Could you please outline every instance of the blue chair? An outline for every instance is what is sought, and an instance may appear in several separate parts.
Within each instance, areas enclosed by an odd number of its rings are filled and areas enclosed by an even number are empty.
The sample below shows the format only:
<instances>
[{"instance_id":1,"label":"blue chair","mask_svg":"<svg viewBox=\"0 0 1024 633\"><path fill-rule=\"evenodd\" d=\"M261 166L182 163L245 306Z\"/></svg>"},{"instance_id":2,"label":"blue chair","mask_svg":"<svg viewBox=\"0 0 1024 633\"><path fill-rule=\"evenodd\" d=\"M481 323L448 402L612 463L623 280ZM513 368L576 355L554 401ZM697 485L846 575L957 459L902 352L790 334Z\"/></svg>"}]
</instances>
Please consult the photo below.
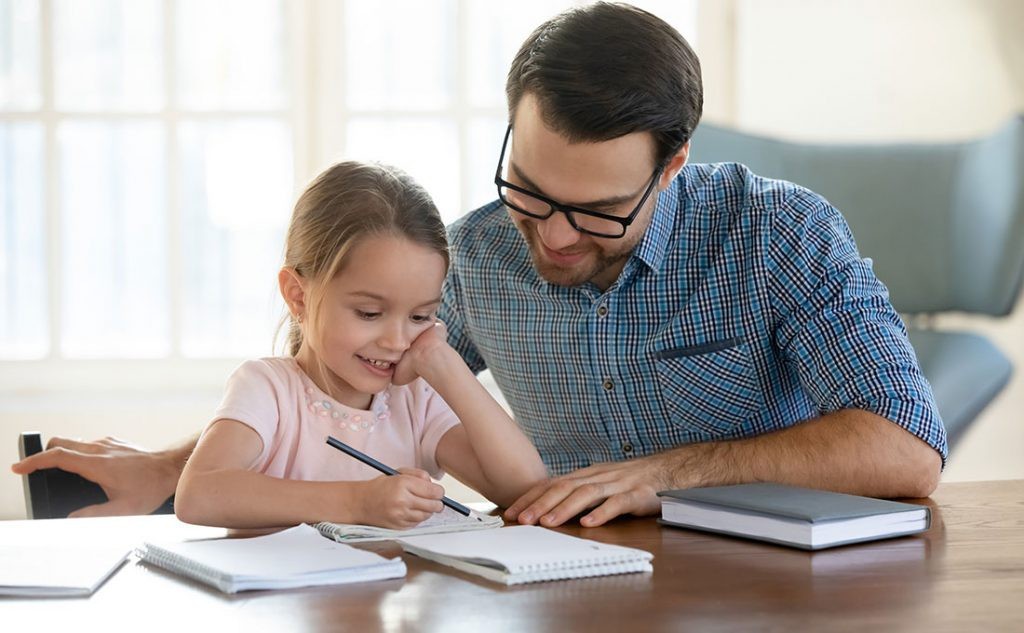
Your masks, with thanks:
<instances>
[{"instance_id":1,"label":"blue chair","mask_svg":"<svg viewBox=\"0 0 1024 633\"><path fill-rule=\"evenodd\" d=\"M1024 278L1024 117L1018 116L992 135L968 142L933 144L815 144L791 142L749 134L702 122L691 141L690 163L739 162L762 176L792 181L824 196L843 213L852 228L861 256L873 258L876 274L888 286L893 304L908 319L910 338L924 373L932 385L951 449L981 412L1005 387L1013 371L1009 359L987 339L974 333L935 330L928 325L930 315L953 311L1004 317L1012 311Z\"/></svg>"}]
</instances>

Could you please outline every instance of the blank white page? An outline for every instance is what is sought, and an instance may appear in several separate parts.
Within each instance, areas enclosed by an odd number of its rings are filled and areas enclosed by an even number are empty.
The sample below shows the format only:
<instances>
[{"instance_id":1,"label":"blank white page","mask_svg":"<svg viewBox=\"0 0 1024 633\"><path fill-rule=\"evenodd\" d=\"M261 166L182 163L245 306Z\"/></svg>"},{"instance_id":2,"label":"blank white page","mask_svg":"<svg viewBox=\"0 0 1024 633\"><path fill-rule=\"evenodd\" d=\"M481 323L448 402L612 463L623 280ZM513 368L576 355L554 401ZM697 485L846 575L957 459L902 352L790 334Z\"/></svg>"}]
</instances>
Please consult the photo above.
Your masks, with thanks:
<instances>
[{"instance_id":1,"label":"blank white page","mask_svg":"<svg viewBox=\"0 0 1024 633\"><path fill-rule=\"evenodd\" d=\"M311 526L303 524L271 535L249 538L231 538L156 544L159 548L232 576L256 576L266 578L286 577L332 570L378 565L386 560L377 554L337 543L324 537Z\"/></svg>"},{"instance_id":2,"label":"blank white page","mask_svg":"<svg viewBox=\"0 0 1024 633\"><path fill-rule=\"evenodd\" d=\"M654 556L643 550L607 544L575 537L537 526L513 526L503 528L470 532L449 533L402 538L401 542L434 553L492 567L496 566L515 573L538 568L555 568L567 566L607 564L635 561L650 560Z\"/></svg>"}]
</instances>

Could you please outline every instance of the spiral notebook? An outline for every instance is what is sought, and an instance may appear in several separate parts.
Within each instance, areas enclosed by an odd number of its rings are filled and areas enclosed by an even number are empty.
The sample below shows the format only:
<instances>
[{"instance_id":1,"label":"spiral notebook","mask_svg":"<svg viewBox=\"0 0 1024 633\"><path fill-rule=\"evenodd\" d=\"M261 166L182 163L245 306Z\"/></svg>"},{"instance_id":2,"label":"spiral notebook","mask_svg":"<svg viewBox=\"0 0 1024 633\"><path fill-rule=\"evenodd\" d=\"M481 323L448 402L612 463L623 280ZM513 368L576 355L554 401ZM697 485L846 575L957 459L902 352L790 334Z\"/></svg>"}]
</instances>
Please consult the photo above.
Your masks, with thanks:
<instances>
[{"instance_id":1,"label":"spiral notebook","mask_svg":"<svg viewBox=\"0 0 1024 633\"><path fill-rule=\"evenodd\" d=\"M418 536L404 538L399 541L405 551L436 562L507 585L651 571L653 555L643 550L601 543L572 536L537 526L512 526L499 529Z\"/></svg>"},{"instance_id":2,"label":"spiral notebook","mask_svg":"<svg viewBox=\"0 0 1024 633\"><path fill-rule=\"evenodd\" d=\"M137 552L141 560L212 586L226 593L258 589L280 589L362 582L404 577L407 569L401 559L386 559L374 553L324 539L313 527L304 524L274 534L249 538L225 538L157 544L147 543Z\"/></svg>"},{"instance_id":3,"label":"spiral notebook","mask_svg":"<svg viewBox=\"0 0 1024 633\"><path fill-rule=\"evenodd\" d=\"M366 525L319 522L313 526L325 536L341 543L366 542L386 540L393 540L420 535L500 528L504 523L502 517L482 514L472 510L469 517L464 516L445 506L443 511L433 515L415 527L404 530L398 530Z\"/></svg>"}]
</instances>

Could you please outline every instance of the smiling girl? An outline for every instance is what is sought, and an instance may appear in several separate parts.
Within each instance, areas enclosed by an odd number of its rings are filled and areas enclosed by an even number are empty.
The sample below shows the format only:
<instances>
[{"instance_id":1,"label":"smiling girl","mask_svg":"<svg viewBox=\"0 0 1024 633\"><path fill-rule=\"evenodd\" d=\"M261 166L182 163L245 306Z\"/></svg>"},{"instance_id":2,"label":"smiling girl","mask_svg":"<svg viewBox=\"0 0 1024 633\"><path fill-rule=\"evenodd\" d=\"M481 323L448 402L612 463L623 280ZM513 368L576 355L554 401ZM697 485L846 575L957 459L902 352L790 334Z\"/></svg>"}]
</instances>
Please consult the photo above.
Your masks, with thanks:
<instances>
[{"instance_id":1,"label":"smiling girl","mask_svg":"<svg viewBox=\"0 0 1024 633\"><path fill-rule=\"evenodd\" d=\"M221 404L187 464L178 485L174 504L177 516L186 522L237 528L278 526L326 521L408 529L442 509L443 488L430 480L446 471L500 505L506 505L547 475L537 451L446 342L445 327L435 318L449 257L443 224L429 195L404 172L382 165L346 162L331 167L313 182L297 201L287 236L285 260L277 281L290 314L288 356L247 361L231 375ZM324 442L329 434L399 470L401 475L388 477L336 451Z\"/></svg>"}]
</instances>

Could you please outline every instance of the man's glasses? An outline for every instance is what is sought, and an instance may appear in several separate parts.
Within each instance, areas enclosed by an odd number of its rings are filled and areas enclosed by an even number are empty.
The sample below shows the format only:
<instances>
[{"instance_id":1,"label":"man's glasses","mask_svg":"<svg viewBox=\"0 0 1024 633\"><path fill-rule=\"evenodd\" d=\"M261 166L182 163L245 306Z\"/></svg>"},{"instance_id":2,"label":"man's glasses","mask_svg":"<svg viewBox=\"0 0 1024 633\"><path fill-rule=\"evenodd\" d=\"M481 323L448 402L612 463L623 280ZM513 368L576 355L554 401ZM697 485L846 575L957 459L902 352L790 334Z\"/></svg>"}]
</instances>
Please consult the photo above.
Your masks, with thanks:
<instances>
[{"instance_id":1,"label":"man's glasses","mask_svg":"<svg viewBox=\"0 0 1024 633\"><path fill-rule=\"evenodd\" d=\"M536 219L547 219L557 211L565 214L571 226L579 232L605 238L620 238L624 236L628 226L632 223L651 194L662 171L662 166L658 166L652 175L649 183L636 207L626 216L612 215L559 203L545 196L508 182L501 177L504 158L512 127L508 126L505 135L494 180L499 198L505 206L517 212Z\"/></svg>"}]
</instances>

